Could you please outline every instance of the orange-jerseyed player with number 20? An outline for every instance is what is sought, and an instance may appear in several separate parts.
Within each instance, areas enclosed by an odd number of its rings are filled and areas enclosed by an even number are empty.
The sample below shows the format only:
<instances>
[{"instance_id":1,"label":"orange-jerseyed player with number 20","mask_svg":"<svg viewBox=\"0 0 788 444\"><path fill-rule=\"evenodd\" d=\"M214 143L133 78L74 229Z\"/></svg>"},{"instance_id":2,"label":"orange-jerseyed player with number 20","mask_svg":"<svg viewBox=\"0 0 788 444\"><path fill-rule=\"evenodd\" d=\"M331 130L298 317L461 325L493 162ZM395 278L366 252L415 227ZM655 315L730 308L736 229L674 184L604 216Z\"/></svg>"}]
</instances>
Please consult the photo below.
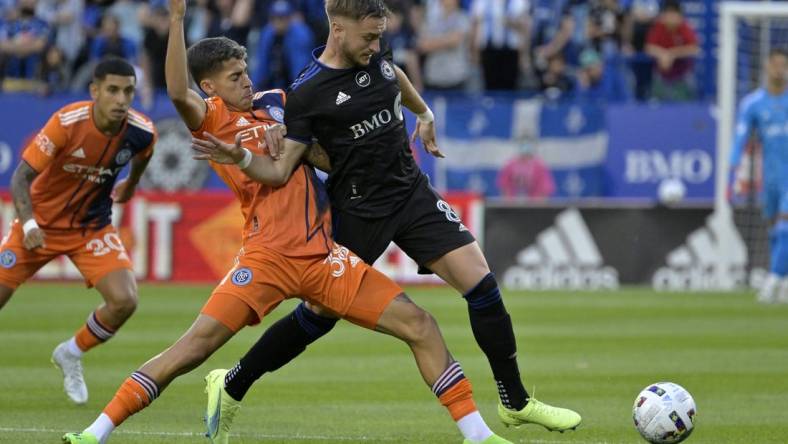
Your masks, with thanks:
<instances>
[{"instance_id":1,"label":"orange-jerseyed player with number 20","mask_svg":"<svg viewBox=\"0 0 788 444\"><path fill-rule=\"evenodd\" d=\"M130 108L134 96L136 79L133 67L122 59L110 58L99 63L95 68L90 90L92 100L72 103L56 111L23 152L21 160L12 177L11 190L17 216L0 247L0 308L10 299L16 288L48 262L61 255L67 255L82 274L88 287L95 287L105 301L89 315L86 322L73 337L57 346L52 355L52 362L63 372L65 392L74 403L84 404L89 396L82 374L81 357L83 353L111 338L135 310L137 303L137 287L130 260L116 230L111 224L111 209L113 202L123 203L131 198L150 158L157 136L154 126L148 118ZM129 162L131 167L127 178L116 183L117 176Z\"/></svg>"},{"instance_id":2,"label":"orange-jerseyed player with number 20","mask_svg":"<svg viewBox=\"0 0 788 444\"><path fill-rule=\"evenodd\" d=\"M299 162L304 150L288 152L276 163L267 153L263 139L265 129L282 119L285 94L280 90L253 94L245 60L247 51L229 38L202 39L188 50L188 68L195 82L210 98L204 99L188 88L187 59L183 26L186 0L170 0L170 28L165 69L169 95L180 115L195 137L209 140L195 141L197 146L219 142L242 144L243 159L230 160L219 151L196 156L207 159L239 199L245 221L242 248L233 267L215 289L190 329L173 345L143 365L124 382L96 420L81 433L69 433L62 437L65 444L104 444L115 428L133 414L148 406L173 379L195 368L244 326L256 323L286 298L300 297L356 324L393 335L409 344L424 380L453 417L468 443L500 444L510 442L494 435L484 422L475 406L470 383L449 353L434 319L408 299L398 286L331 238L331 220L326 195L312 168ZM217 443L218 417L207 411L210 440ZM302 321L313 326L321 320L304 309ZM223 374L213 372L208 377L209 386L222 387L210 381L222 380ZM230 400L221 388L215 399L217 404Z\"/></svg>"}]
</instances>

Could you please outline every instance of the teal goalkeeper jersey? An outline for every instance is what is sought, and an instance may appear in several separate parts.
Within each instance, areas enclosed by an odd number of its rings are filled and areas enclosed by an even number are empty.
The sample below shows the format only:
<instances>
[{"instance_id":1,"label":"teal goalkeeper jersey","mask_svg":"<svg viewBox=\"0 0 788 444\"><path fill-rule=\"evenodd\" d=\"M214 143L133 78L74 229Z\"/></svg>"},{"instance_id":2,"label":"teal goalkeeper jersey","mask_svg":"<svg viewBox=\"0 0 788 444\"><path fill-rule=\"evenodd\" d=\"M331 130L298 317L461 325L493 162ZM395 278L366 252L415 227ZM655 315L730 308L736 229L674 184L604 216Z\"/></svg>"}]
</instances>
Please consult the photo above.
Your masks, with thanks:
<instances>
[{"instance_id":1,"label":"teal goalkeeper jersey","mask_svg":"<svg viewBox=\"0 0 788 444\"><path fill-rule=\"evenodd\" d=\"M731 167L738 166L747 141L753 133L762 145L763 161L763 181L765 187L788 187L788 89L779 95L772 95L764 88L759 88L746 96L741 100L738 112L734 146L731 156Z\"/></svg>"}]
</instances>

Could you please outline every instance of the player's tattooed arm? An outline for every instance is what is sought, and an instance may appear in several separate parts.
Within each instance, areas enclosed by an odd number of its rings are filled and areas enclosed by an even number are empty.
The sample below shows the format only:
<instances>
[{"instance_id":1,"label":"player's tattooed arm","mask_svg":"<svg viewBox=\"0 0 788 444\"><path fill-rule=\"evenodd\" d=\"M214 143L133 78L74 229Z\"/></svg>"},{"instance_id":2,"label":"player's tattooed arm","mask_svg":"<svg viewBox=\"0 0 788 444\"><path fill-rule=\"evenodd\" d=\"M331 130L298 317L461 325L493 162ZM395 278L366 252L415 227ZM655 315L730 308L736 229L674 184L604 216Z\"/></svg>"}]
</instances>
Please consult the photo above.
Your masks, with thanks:
<instances>
[{"instance_id":1,"label":"player's tattooed arm","mask_svg":"<svg viewBox=\"0 0 788 444\"><path fill-rule=\"evenodd\" d=\"M31 202L30 188L33 181L38 174L26 161L22 160L17 167L13 174L11 181L11 191L13 201L19 220L23 223L33 217L32 200Z\"/></svg>"},{"instance_id":2,"label":"player's tattooed arm","mask_svg":"<svg viewBox=\"0 0 788 444\"><path fill-rule=\"evenodd\" d=\"M45 233L37 224L33 216L33 211L30 191L30 187L33 181L38 174L26 161L22 160L17 167L13 174L11 181L11 189L12 197L19 221L22 225L24 234L23 245L29 250L46 246L45 241Z\"/></svg>"},{"instance_id":3,"label":"player's tattooed arm","mask_svg":"<svg viewBox=\"0 0 788 444\"><path fill-rule=\"evenodd\" d=\"M317 143L313 143L305 152L303 157L306 162L316 168L326 172L331 172L331 166L330 159L326 151Z\"/></svg>"}]
</instances>

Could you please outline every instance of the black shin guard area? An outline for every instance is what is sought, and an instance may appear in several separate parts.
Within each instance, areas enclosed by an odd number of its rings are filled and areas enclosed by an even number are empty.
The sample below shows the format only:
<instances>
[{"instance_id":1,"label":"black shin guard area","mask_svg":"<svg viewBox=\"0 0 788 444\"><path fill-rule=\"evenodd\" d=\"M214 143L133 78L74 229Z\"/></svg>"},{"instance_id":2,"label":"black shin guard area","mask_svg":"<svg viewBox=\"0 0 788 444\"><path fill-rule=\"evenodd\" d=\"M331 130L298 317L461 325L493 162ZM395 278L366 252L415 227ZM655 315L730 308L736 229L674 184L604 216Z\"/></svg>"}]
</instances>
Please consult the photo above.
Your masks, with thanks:
<instances>
[{"instance_id":1,"label":"black shin guard area","mask_svg":"<svg viewBox=\"0 0 788 444\"><path fill-rule=\"evenodd\" d=\"M307 346L330 331L336 323L338 319L324 318L312 313L302 302L295 310L269 327L255 344L227 375L225 379L225 390L234 399L241 401L253 383L265 373L275 371L295 358L305 350Z\"/></svg>"},{"instance_id":2,"label":"black shin guard area","mask_svg":"<svg viewBox=\"0 0 788 444\"><path fill-rule=\"evenodd\" d=\"M495 277L490 273L482 279L477 286L463 297L467 300L471 326L475 338L478 344L487 357L497 384L501 401L507 408L522 409L527 402L528 394L521 381L519 370L516 359L516 343L511 320L503 304Z\"/></svg>"}]
</instances>

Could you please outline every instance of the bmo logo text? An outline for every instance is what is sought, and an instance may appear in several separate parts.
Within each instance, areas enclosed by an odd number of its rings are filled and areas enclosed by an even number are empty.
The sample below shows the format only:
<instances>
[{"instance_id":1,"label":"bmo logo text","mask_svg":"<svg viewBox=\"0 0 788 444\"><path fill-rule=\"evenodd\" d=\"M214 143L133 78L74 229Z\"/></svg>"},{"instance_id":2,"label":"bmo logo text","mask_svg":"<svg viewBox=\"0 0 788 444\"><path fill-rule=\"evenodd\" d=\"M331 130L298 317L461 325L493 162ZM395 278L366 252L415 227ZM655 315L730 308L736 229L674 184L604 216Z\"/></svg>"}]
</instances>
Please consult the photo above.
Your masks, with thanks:
<instances>
[{"instance_id":1,"label":"bmo logo text","mask_svg":"<svg viewBox=\"0 0 788 444\"><path fill-rule=\"evenodd\" d=\"M679 178L690 184L702 183L712 178L714 161L712 157L708 152L698 149L684 151L676 150L667 152L656 150L630 150L626 152L625 179L627 183L655 183L667 178Z\"/></svg>"}]
</instances>

